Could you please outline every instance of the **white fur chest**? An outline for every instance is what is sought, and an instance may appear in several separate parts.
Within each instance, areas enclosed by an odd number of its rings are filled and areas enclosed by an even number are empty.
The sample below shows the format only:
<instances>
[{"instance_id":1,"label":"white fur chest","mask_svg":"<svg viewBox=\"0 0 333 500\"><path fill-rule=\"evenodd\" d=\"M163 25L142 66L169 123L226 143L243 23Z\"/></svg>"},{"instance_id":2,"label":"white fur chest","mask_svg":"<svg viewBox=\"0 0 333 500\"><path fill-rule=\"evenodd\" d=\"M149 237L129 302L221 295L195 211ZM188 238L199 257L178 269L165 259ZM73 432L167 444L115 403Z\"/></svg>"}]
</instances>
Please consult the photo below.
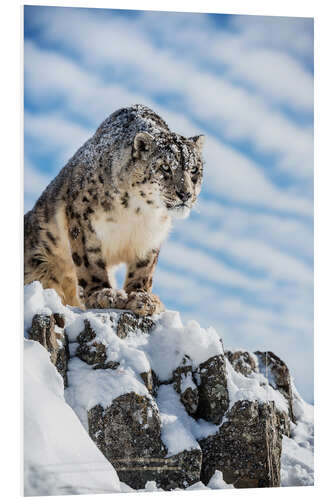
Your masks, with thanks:
<instances>
[{"instance_id":1,"label":"white fur chest","mask_svg":"<svg viewBox=\"0 0 333 500\"><path fill-rule=\"evenodd\" d=\"M171 226L171 220L164 210L159 208L143 208L141 204L140 212L136 212L135 209L123 208L107 213L99 211L91 222L102 245L102 252L108 266L116 265L123 262L129 263L138 259L143 259L149 250L153 248L159 248L164 239L166 238Z\"/></svg>"}]
</instances>

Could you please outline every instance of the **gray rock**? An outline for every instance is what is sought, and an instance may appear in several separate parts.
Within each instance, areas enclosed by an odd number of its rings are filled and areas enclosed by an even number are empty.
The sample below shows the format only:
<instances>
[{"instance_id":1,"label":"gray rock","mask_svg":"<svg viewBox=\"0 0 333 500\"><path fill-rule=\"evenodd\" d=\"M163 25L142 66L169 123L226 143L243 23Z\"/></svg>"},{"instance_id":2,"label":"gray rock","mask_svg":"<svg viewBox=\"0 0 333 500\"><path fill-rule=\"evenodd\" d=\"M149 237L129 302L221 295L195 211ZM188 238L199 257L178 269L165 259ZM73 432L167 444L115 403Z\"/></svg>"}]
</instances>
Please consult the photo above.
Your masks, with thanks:
<instances>
[{"instance_id":1,"label":"gray rock","mask_svg":"<svg viewBox=\"0 0 333 500\"><path fill-rule=\"evenodd\" d=\"M31 327L29 331L29 338L40 343L50 354L50 359L57 369L64 381L64 385L66 388L68 384L67 375L67 369L69 356L68 343L68 338L64 331L58 332L55 331L56 322L53 313L52 315L36 314L33 318Z\"/></svg>"},{"instance_id":2,"label":"gray rock","mask_svg":"<svg viewBox=\"0 0 333 500\"><path fill-rule=\"evenodd\" d=\"M202 454L201 449L186 450L176 455L166 457L167 450L161 439L161 426L159 414L157 408L149 398L131 392L115 399L109 407L104 410L100 405L93 407L88 413L89 434L102 452L115 468L121 481L136 489L144 488L147 481L156 481L158 487L168 490L176 488L185 488L199 481L201 468Z\"/></svg>"},{"instance_id":3,"label":"gray rock","mask_svg":"<svg viewBox=\"0 0 333 500\"><path fill-rule=\"evenodd\" d=\"M136 489L144 487L147 481L155 480L157 463L166 456L167 451L161 439L161 425L159 413L157 407L150 398L131 392L115 399L110 406L105 409L98 405L88 411L88 418L89 434L106 457L113 465L117 471L121 481Z\"/></svg>"},{"instance_id":4,"label":"gray rock","mask_svg":"<svg viewBox=\"0 0 333 500\"><path fill-rule=\"evenodd\" d=\"M107 361L106 346L103 344L93 340L96 338L96 334L89 322L86 318L84 321L84 328L82 332L77 336L77 340L79 344L76 351L76 356L90 365L94 365L93 368L96 369L109 369L107 368L115 369L119 366L119 362L111 360Z\"/></svg>"},{"instance_id":5,"label":"gray rock","mask_svg":"<svg viewBox=\"0 0 333 500\"><path fill-rule=\"evenodd\" d=\"M121 338L126 338L129 333L134 333L138 330L140 330L144 333L149 333L155 325L154 321L148 317L137 317L134 313L130 312L123 312L120 316L118 320L117 329L117 335Z\"/></svg>"},{"instance_id":6,"label":"gray rock","mask_svg":"<svg viewBox=\"0 0 333 500\"><path fill-rule=\"evenodd\" d=\"M104 362L98 363L91 367L95 370L100 369L110 369L114 370L117 369L120 365L120 363L116 361L107 361L109 362Z\"/></svg>"},{"instance_id":7,"label":"gray rock","mask_svg":"<svg viewBox=\"0 0 333 500\"><path fill-rule=\"evenodd\" d=\"M226 351L225 354L233 367L236 371L241 373L245 376L249 376L252 373L256 371L256 363L254 359L249 352L243 351Z\"/></svg>"},{"instance_id":8,"label":"gray rock","mask_svg":"<svg viewBox=\"0 0 333 500\"><path fill-rule=\"evenodd\" d=\"M92 341L95 337L96 339L96 334L92 327L91 326L89 320L85 319L84 322L84 329L79 333L77 337L77 341L81 344L83 344Z\"/></svg>"},{"instance_id":9,"label":"gray rock","mask_svg":"<svg viewBox=\"0 0 333 500\"><path fill-rule=\"evenodd\" d=\"M65 316L63 314L59 313L55 313L53 314L55 322L55 323L58 327L63 328L65 327Z\"/></svg>"},{"instance_id":10,"label":"gray rock","mask_svg":"<svg viewBox=\"0 0 333 500\"><path fill-rule=\"evenodd\" d=\"M290 423L291 421L288 413L283 411L277 410L277 415L279 424L279 428L282 434L287 435L285 436L290 437L291 433L291 428Z\"/></svg>"},{"instance_id":11,"label":"gray rock","mask_svg":"<svg viewBox=\"0 0 333 500\"><path fill-rule=\"evenodd\" d=\"M140 375L145 385L149 392L153 395L155 394L155 390L154 381L152 370L147 371L149 372L142 372Z\"/></svg>"},{"instance_id":12,"label":"gray rock","mask_svg":"<svg viewBox=\"0 0 333 500\"><path fill-rule=\"evenodd\" d=\"M197 411L195 415L196 418L202 418L216 424L220 424L225 413L228 409L229 405L229 396L227 388L227 380L225 359L223 355L218 355L210 358L206 361L200 364L198 369L194 372L194 378L197 382L199 399Z\"/></svg>"},{"instance_id":13,"label":"gray rock","mask_svg":"<svg viewBox=\"0 0 333 500\"><path fill-rule=\"evenodd\" d=\"M176 488L180 488L184 489L201 480L200 478L202 459L202 453L200 449L185 450L179 454L168 457L164 460L163 468L156 477L157 486L166 490L171 490Z\"/></svg>"},{"instance_id":14,"label":"gray rock","mask_svg":"<svg viewBox=\"0 0 333 500\"><path fill-rule=\"evenodd\" d=\"M174 370L172 379L174 389L180 394L180 399L189 415L193 415L197 412L198 408L199 400L199 392L193 378L193 373L189 358L185 358L183 361L183 365Z\"/></svg>"},{"instance_id":15,"label":"gray rock","mask_svg":"<svg viewBox=\"0 0 333 500\"><path fill-rule=\"evenodd\" d=\"M267 487L280 486L280 461L282 445L282 438L279 426L279 422L274 402L263 403L244 401L237 401L226 415L227 420L220 428L219 433L199 441L203 453L201 479L206 485L216 470L222 471L224 480L238 488Z\"/></svg>"},{"instance_id":16,"label":"gray rock","mask_svg":"<svg viewBox=\"0 0 333 500\"><path fill-rule=\"evenodd\" d=\"M289 408L289 417L295 424L296 421L293 410L291 380L289 370L286 364L277 356L273 352L269 351L265 352L257 351L254 353L257 355L259 362L259 368L261 373L265 376L267 375L269 384L275 389L277 389L287 400Z\"/></svg>"}]
</instances>

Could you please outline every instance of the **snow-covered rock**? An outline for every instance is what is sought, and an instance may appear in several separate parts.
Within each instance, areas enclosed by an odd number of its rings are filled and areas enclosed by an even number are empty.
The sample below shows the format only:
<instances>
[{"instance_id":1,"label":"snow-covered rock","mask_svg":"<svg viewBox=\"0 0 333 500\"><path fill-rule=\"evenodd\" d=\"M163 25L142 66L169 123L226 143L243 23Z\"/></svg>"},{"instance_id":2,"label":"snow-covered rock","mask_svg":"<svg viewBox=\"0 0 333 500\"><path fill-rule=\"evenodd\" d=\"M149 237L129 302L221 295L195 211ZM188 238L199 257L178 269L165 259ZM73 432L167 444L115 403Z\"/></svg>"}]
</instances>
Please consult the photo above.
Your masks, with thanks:
<instances>
[{"instance_id":1,"label":"snow-covered rock","mask_svg":"<svg viewBox=\"0 0 333 500\"><path fill-rule=\"evenodd\" d=\"M26 416L27 420L25 469L27 494L69 493L143 490L215 488L234 487L287 486L313 484L313 408L302 400L294 386L286 365L272 353L224 352L220 336L213 328L203 329L195 320L183 326L179 313L168 311L156 317L137 318L133 313L116 310L82 310L63 306L54 290L43 290L39 282L25 286L25 337L34 339L25 341L28 346L25 363L27 374ZM64 392L63 381L56 371L56 342L68 337L69 345L66 362L68 386ZM39 381L34 390L29 389L32 375ZM39 325L34 336L32 324ZM47 330L49 324L53 325L53 333ZM101 464L97 471L92 462ZM79 461L84 455L86 466ZM51 350L47 340L52 336ZM47 463L55 465L49 471ZM50 416L48 409L54 408Z\"/></svg>"}]
</instances>

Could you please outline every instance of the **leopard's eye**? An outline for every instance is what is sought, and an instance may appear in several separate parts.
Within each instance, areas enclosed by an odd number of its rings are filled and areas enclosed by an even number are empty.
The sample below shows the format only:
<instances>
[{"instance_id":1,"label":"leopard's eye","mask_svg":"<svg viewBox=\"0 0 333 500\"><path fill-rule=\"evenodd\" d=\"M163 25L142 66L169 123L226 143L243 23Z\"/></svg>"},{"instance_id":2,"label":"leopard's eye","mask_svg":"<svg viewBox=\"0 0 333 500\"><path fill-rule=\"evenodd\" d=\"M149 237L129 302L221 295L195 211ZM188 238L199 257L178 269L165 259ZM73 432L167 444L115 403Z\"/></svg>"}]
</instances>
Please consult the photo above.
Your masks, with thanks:
<instances>
[{"instance_id":1,"label":"leopard's eye","mask_svg":"<svg viewBox=\"0 0 333 500\"><path fill-rule=\"evenodd\" d=\"M197 166L193 166L195 167L192 167L190 171L192 175L196 175L197 174L199 170Z\"/></svg>"},{"instance_id":2,"label":"leopard's eye","mask_svg":"<svg viewBox=\"0 0 333 500\"><path fill-rule=\"evenodd\" d=\"M169 173L171 172L171 169L169 165L167 164L163 164L159 167L164 171L162 172Z\"/></svg>"}]
</instances>

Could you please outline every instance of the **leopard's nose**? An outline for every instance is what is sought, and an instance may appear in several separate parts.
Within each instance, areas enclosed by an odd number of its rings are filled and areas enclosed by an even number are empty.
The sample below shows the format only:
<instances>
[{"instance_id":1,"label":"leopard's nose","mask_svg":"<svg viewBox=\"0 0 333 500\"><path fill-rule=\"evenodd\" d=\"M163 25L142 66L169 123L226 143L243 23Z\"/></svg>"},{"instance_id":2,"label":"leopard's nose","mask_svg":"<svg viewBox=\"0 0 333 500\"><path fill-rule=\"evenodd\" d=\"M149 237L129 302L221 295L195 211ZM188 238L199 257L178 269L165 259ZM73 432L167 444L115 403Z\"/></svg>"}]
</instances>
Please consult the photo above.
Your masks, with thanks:
<instances>
[{"instance_id":1,"label":"leopard's nose","mask_svg":"<svg viewBox=\"0 0 333 500\"><path fill-rule=\"evenodd\" d=\"M191 194L188 192L180 191L176 191L177 196L181 199L181 201L185 203L187 201L191 198Z\"/></svg>"}]
</instances>

